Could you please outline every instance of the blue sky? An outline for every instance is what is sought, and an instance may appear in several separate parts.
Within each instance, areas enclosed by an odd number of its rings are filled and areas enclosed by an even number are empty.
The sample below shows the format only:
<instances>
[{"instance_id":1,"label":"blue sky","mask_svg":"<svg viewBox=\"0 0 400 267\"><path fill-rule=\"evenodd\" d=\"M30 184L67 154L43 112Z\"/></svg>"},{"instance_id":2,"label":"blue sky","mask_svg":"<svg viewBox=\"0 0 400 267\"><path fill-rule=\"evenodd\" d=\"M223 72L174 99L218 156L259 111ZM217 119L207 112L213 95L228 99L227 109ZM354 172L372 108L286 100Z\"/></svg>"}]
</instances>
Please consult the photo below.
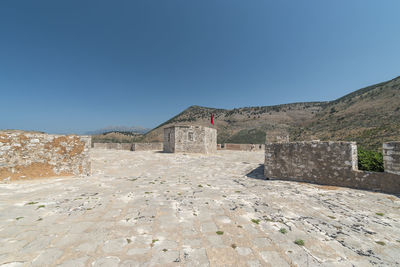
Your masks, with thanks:
<instances>
[{"instance_id":1,"label":"blue sky","mask_svg":"<svg viewBox=\"0 0 400 267\"><path fill-rule=\"evenodd\" d=\"M1 0L0 7L0 128L38 130L54 133L80 132L115 125L154 127L192 105L225 108L271 105L294 102L332 100L362 87L388 80L400 75L400 0L337 0L333 1L311 0L250 0L213 0L191 1L187 0L87 1L25 1Z\"/></svg>"}]
</instances>

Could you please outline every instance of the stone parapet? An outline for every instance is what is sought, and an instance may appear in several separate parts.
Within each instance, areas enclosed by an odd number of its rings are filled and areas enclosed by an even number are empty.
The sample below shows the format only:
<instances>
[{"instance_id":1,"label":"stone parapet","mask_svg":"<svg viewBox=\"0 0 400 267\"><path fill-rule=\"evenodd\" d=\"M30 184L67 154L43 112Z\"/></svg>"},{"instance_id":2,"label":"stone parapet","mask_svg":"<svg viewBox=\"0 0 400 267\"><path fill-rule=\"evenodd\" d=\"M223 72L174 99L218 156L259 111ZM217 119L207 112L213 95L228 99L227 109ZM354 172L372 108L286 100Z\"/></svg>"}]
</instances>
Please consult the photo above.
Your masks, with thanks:
<instances>
[{"instance_id":1,"label":"stone parapet","mask_svg":"<svg viewBox=\"0 0 400 267\"><path fill-rule=\"evenodd\" d=\"M268 143L265 147L265 159L264 174L266 178L306 182L328 185L380 191L391 193L400 193L400 176L394 172L396 165L393 163L389 173L385 168L385 173L358 171L357 145L353 142L315 142ZM390 146L385 144L387 151L395 151L396 146ZM395 156L395 153L390 154ZM394 160L389 162L395 162Z\"/></svg>"},{"instance_id":2,"label":"stone parapet","mask_svg":"<svg viewBox=\"0 0 400 267\"><path fill-rule=\"evenodd\" d=\"M383 154L384 166L385 172L393 173L399 175L400 175L400 142L388 142L383 144Z\"/></svg>"},{"instance_id":3,"label":"stone parapet","mask_svg":"<svg viewBox=\"0 0 400 267\"><path fill-rule=\"evenodd\" d=\"M52 135L40 133L17 131L0 131L0 180L14 180L35 178L42 177L65 176L91 175L91 167L89 155L89 151L91 144L91 139L89 136L63 135Z\"/></svg>"},{"instance_id":4,"label":"stone parapet","mask_svg":"<svg viewBox=\"0 0 400 267\"><path fill-rule=\"evenodd\" d=\"M224 143L226 144L222 144L220 149L229 150L248 151L262 151L265 149L265 145L263 144L242 144Z\"/></svg>"},{"instance_id":5,"label":"stone parapet","mask_svg":"<svg viewBox=\"0 0 400 267\"><path fill-rule=\"evenodd\" d=\"M161 142L154 142L150 143L136 143L132 144L132 151L162 151L163 149L163 143Z\"/></svg>"},{"instance_id":6,"label":"stone parapet","mask_svg":"<svg viewBox=\"0 0 400 267\"><path fill-rule=\"evenodd\" d=\"M153 151L151 150L159 151L163 150L163 143L159 142L155 142L151 143L95 143L93 144L93 148L98 149L110 149L121 150L140 151Z\"/></svg>"}]
</instances>

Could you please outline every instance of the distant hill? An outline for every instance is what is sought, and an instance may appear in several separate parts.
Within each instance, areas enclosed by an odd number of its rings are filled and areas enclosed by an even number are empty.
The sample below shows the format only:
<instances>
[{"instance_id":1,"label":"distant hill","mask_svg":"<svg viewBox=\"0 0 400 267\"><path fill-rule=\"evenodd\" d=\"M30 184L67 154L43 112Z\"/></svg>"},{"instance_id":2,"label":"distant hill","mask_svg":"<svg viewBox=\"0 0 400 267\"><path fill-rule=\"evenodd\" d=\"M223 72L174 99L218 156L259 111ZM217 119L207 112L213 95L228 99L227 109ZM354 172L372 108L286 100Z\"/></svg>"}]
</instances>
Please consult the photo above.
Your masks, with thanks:
<instances>
[{"instance_id":1,"label":"distant hill","mask_svg":"<svg viewBox=\"0 0 400 267\"><path fill-rule=\"evenodd\" d=\"M313 119L316 113L320 112L327 104L326 102L311 102L307 103L296 103L273 106L251 107L238 108L233 110L211 108L196 106L192 106L182 112L144 135L144 141L162 141L163 128L173 125L182 125L186 124L210 126L210 113L213 114L215 125L218 131L218 143L265 143L265 133L269 131L277 131L289 132L293 126L301 127L305 123Z\"/></svg>"},{"instance_id":2,"label":"distant hill","mask_svg":"<svg viewBox=\"0 0 400 267\"><path fill-rule=\"evenodd\" d=\"M234 109L230 110L196 106L192 106L144 135L143 142L163 141L163 128L173 125L191 124L196 125L210 126L210 111L214 116L215 127L218 131L218 143L265 143L266 133L285 132L289 133L291 140L347 140L355 141L365 148L376 150L380 149L383 141L400 140L400 77L392 80L364 88L333 101L327 102L311 102L287 104L274 106L248 107Z\"/></svg>"},{"instance_id":3,"label":"distant hill","mask_svg":"<svg viewBox=\"0 0 400 267\"><path fill-rule=\"evenodd\" d=\"M323 140L342 140L355 141L365 148L374 150L381 149L383 141L400 141L400 76L392 80L367 87L356 91L331 102L312 119L307 125L292 132L292 136L294 140L305 140L311 136Z\"/></svg>"},{"instance_id":4,"label":"distant hill","mask_svg":"<svg viewBox=\"0 0 400 267\"><path fill-rule=\"evenodd\" d=\"M150 130L152 130L148 128L144 128L140 126L133 126L129 127L125 126L109 126L101 129L90 131L85 132L86 135L96 135L106 133L114 132L118 132L135 133L144 134Z\"/></svg>"}]
</instances>

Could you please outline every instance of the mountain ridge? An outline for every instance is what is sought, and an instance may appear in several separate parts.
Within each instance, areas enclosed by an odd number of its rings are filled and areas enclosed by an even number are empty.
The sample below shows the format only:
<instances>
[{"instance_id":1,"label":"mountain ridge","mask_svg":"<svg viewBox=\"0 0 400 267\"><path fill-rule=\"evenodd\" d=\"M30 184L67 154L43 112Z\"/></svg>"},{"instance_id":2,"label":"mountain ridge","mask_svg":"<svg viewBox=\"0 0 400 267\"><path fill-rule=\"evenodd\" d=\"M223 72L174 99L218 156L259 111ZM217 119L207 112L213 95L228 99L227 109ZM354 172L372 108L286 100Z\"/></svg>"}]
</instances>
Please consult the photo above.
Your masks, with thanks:
<instances>
[{"instance_id":1,"label":"mountain ridge","mask_svg":"<svg viewBox=\"0 0 400 267\"><path fill-rule=\"evenodd\" d=\"M246 107L230 109L215 108L192 105L175 116L156 127L144 135L143 141L147 142L162 141L163 128L173 125L187 124L207 126L211 126L209 112L213 113L215 125L218 131L218 143L265 143L265 133L279 132L288 133L291 140L296 141L312 140L316 139L338 141L356 141L363 147L376 150L380 148L382 142L400 140L399 134L400 130L400 76L393 79L356 90L332 101L299 102L269 106Z\"/></svg>"}]
</instances>

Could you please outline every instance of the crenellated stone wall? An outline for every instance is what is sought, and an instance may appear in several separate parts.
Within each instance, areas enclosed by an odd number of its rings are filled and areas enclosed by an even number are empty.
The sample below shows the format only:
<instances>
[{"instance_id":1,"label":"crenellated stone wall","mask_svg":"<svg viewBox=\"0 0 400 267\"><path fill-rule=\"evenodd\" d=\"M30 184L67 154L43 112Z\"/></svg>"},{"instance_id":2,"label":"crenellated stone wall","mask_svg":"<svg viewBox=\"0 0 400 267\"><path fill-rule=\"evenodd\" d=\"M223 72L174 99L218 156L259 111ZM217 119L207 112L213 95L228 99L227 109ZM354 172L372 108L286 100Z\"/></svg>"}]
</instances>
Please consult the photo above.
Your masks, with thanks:
<instances>
[{"instance_id":1,"label":"crenellated stone wall","mask_svg":"<svg viewBox=\"0 0 400 267\"><path fill-rule=\"evenodd\" d=\"M87 136L65 135L52 135L41 133L18 131L0 131L0 181L5 181L45 177L62 176L91 175L91 167L89 155L89 151L91 143L91 138Z\"/></svg>"},{"instance_id":2,"label":"crenellated stone wall","mask_svg":"<svg viewBox=\"0 0 400 267\"><path fill-rule=\"evenodd\" d=\"M393 145L393 142L384 144L384 153L386 153L384 160L385 168L389 165L389 172L386 168L384 173L359 171L358 169L357 148L355 142L322 142L315 141L311 142L271 143L265 145L265 166L264 173L266 178L306 182L329 185L371 190L380 191L391 193L400 193L400 175L395 174L396 167L400 162L398 157L394 157L400 152L398 144ZM389 160L388 154L393 155Z\"/></svg>"},{"instance_id":3,"label":"crenellated stone wall","mask_svg":"<svg viewBox=\"0 0 400 267\"><path fill-rule=\"evenodd\" d=\"M152 143L93 143L93 148L100 149L111 149L120 150L141 151L150 151L154 150L156 151L161 150L159 151L163 150L163 143L159 142L154 142Z\"/></svg>"},{"instance_id":4,"label":"crenellated stone wall","mask_svg":"<svg viewBox=\"0 0 400 267\"><path fill-rule=\"evenodd\" d=\"M163 149L163 143L161 142L153 142L151 143L136 143L132 144L132 150L135 151L162 151Z\"/></svg>"},{"instance_id":5,"label":"crenellated stone wall","mask_svg":"<svg viewBox=\"0 0 400 267\"><path fill-rule=\"evenodd\" d=\"M125 150L132 150L132 144L130 143L93 143L93 148L100 149L108 149Z\"/></svg>"},{"instance_id":6,"label":"crenellated stone wall","mask_svg":"<svg viewBox=\"0 0 400 267\"><path fill-rule=\"evenodd\" d=\"M220 144L218 148L220 150L232 150L249 151L262 151L265 149L265 145L263 144L240 144L226 143L224 144Z\"/></svg>"},{"instance_id":7,"label":"crenellated stone wall","mask_svg":"<svg viewBox=\"0 0 400 267\"><path fill-rule=\"evenodd\" d=\"M400 175L400 142L388 142L383 145L383 148L384 168L386 172L392 173Z\"/></svg>"}]
</instances>

